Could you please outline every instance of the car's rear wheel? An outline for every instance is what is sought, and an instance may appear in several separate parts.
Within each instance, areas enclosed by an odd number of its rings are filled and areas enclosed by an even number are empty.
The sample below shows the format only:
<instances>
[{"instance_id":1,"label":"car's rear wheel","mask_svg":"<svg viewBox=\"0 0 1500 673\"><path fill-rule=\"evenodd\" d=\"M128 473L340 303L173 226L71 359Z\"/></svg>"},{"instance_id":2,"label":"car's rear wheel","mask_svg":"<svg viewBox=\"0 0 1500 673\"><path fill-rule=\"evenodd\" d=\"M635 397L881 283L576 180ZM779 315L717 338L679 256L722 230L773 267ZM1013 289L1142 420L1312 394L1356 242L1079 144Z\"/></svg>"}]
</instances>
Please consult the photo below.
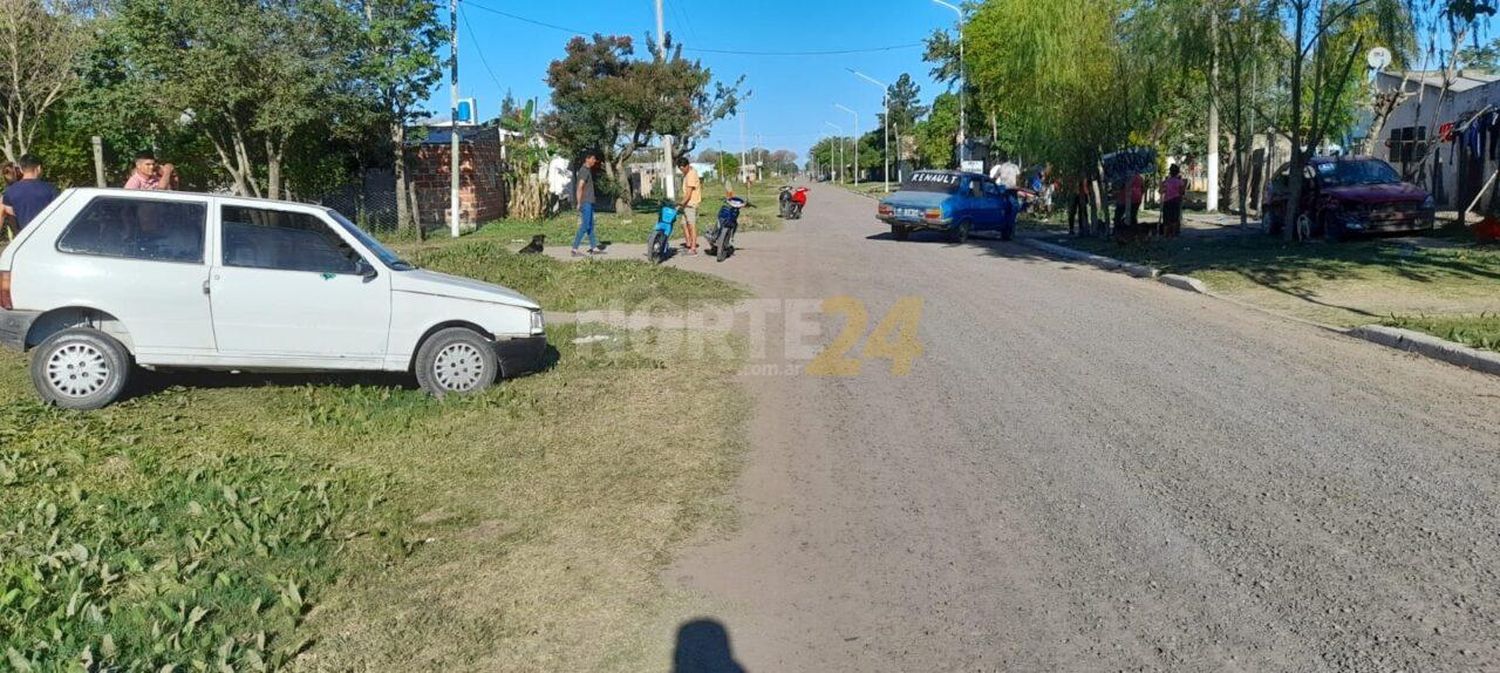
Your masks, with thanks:
<instances>
[{"instance_id":1,"label":"car's rear wheel","mask_svg":"<svg viewBox=\"0 0 1500 673\"><path fill-rule=\"evenodd\" d=\"M1261 227L1264 232L1271 235L1276 235L1281 233L1281 225L1279 220L1274 213L1276 209L1269 205L1263 205L1261 209Z\"/></svg>"},{"instance_id":2,"label":"car's rear wheel","mask_svg":"<svg viewBox=\"0 0 1500 673\"><path fill-rule=\"evenodd\" d=\"M126 348L111 336L92 328L70 328L56 333L44 341L34 352L30 370L34 385L43 400L60 407L77 410L92 410L104 407L119 398L128 382L133 364Z\"/></svg>"},{"instance_id":3,"label":"car's rear wheel","mask_svg":"<svg viewBox=\"0 0 1500 673\"><path fill-rule=\"evenodd\" d=\"M967 220L958 222L957 226L950 230L950 238L953 243L962 244L968 240L971 229L971 223Z\"/></svg>"},{"instance_id":4,"label":"car's rear wheel","mask_svg":"<svg viewBox=\"0 0 1500 673\"><path fill-rule=\"evenodd\" d=\"M449 394L467 395L479 392L487 388L497 380L499 372L498 357L491 342L483 336L468 328L455 327L441 330L427 339L419 349L414 368L419 385L431 395L441 398Z\"/></svg>"},{"instance_id":5,"label":"car's rear wheel","mask_svg":"<svg viewBox=\"0 0 1500 673\"><path fill-rule=\"evenodd\" d=\"M902 241L908 240L910 235L910 228L899 226L891 226L891 232L892 236L895 240Z\"/></svg>"},{"instance_id":6,"label":"car's rear wheel","mask_svg":"<svg viewBox=\"0 0 1500 673\"><path fill-rule=\"evenodd\" d=\"M1335 243L1342 242L1348 238L1348 233L1343 226L1334 218L1328 217L1324 217L1322 227L1322 237L1326 242Z\"/></svg>"}]
</instances>

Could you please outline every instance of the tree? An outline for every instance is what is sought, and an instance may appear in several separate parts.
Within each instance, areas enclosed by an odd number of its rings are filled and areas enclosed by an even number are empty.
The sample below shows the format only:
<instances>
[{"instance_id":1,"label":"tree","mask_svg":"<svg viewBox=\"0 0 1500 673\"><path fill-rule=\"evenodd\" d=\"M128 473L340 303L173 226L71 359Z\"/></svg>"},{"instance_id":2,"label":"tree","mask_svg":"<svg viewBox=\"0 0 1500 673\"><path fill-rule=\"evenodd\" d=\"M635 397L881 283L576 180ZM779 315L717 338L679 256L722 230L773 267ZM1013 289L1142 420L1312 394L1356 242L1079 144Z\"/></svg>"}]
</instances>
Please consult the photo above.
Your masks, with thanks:
<instances>
[{"instance_id":1,"label":"tree","mask_svg":"<svg viewBox=\"0 0 1500 673\"><path fill-rule=\"evenodd\" d=\"M1474 44L1459 50L1457 62L1462 69L1479 71L1487 73L1495 73L1500 72L1500 39L1495 39L1484 45Z\"/></svg>"},{"instance_id":2,"label":"tree","mask_svg":"<svg viewBox=\"0 0 1500 673\"><path fill-rule=\"evenodd\" d=\"M0 147L7 160L14 161L21 155L28 153L47 121L49 113L78 85L77 65L90 37L85 13L61 0L0 0L0 43L6 46L0 50L0 118Z\"/></svg>"},{"instance_id":3,"label":"tree","mask_svg":"<svg viewBox=\"0 0 1500 673\"><path fill-rule=\"evenodd\" d=\"M279 3L244 3L233 0L118 0L108 27L117 50L110 82L117 89L105 98L127 102L156 128L176 125L190 128L207 138L233 190L239 194L279 198L283 188L283 164L292 139L306 129L367 108L357 103L359 73L351 46L358 43L353 15L329 0L301 0Z\"/></svg>"},{"instance_id":4,"label":"tree","mask_svg":"<svg viewBox=\"0 0 1500 673\"><path fill-rule=\"evenodd\" d=\"M406 128L422 113L419 107L442 76L442 61L437 55L438 48L446 40L446 32L437 17L437 7L432 0L357 0L356 10L362 18L359 28L358 73L364 96L373 102L390 139L392 165L395 178L398 228L407 228L415 225L410 209L405 156Z\"/></svg>"},{"instance_id":5,"label":"tree","mask_svg":"<svg viewBox=\"0 0 1500 673\"><path fill-rule=\"evenodd\" d=\"M918 167L946 169L953 167L957 133L959 132L958 95L946 91L936 97L927 118L917 123L912 130L915 139Z\"/></svg>"},{"instance_id":6,"label":"tree","mask_svg":"<svg viewBox=\"0 0 1500 673\"><path fill-rule=\"evenodd\" d=\"M656 45L651 46L652 59L635 59L632 39L627 36L594 35L591 40L576 36L565 47L565 56L549 65L547 82L552 91L553 110L543 122L554 138L575 153L594 148L601 153L607 176L615 185L626 185L626 164L632 155L662 133L677 136L681 153L689 154L711 123L734 113L738 100L737 85L715 84L711 93L712 73L700 63L682 58L681 47L667 37L667 53L656 59ZM617 198L617 209L629 208L631 194L621 192Z\"/></svg>"}]
</instances>

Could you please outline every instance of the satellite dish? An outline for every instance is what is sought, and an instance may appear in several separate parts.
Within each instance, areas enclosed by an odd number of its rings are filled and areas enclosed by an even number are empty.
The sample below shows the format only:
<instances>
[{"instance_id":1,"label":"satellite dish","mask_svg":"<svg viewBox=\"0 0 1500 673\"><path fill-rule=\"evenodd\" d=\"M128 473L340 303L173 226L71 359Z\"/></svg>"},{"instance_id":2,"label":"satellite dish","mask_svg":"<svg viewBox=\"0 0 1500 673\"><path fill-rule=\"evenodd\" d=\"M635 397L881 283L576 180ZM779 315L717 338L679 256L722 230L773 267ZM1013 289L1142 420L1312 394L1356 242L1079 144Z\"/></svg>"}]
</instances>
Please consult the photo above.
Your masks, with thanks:
<instances>
[{"instance_id":1,"label":"satellite dish","mask_svg":"<svg viewBox=\"0 0 1500 673\"><path fill-rule=\"evenodd\" d=\"M1370 50L1367 55L1367 63L1369 67L1375 70L1382 70L1391 64L1392 60L1392 55L1389 49L1382 47L1375 47Z\"/></svg>"}]
</instances>

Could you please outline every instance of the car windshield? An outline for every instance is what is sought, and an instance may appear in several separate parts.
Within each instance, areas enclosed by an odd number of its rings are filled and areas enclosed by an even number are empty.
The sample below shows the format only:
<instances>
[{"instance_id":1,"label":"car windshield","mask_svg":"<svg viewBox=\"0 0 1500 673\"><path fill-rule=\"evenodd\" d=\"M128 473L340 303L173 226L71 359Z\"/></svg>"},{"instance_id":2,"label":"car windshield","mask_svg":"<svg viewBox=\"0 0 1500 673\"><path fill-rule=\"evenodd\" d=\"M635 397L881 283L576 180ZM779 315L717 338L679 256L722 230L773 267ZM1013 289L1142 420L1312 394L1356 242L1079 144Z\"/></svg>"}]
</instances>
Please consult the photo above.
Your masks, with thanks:
<instances>
[{"instance_id":1,"label":"car windshield","mask_svg":"<svg viewBox=\"0 0 1500 673\"><path fill-rule=\"evenodd\" d=\"M927 171L917 171L901 184L900 191L906 191L940 193L955 193L959 186L961 181L959 174Z\"/></svg>"},{"instance_id":2,"label":"car windshield","mask_svg":"<svg viewBox=\"0 0 1500 673\"><path fill-rule=\"evenodd\" d=\"M348 220L338 212L330 210L330 214L345 230L359 240L363 245L377 256L381 262L391 269L397 271L407 271L416 269L416 266L404 260L400 256L386 248L376 239Z\"/></svg>"},{"instance_id":3,"label":"car windshield","mask_svg":"<svg viewBox=\"0 0 1500 673\"><path fill-rule=\"evenodd\" d=\"M1399 183L1401 178L1390 165L1382 161L1374 160L1359 160L1357 161L1339 161L1317 164L1315 168L1323 185L1330 187Z\"/></svg>"}]
</instances>

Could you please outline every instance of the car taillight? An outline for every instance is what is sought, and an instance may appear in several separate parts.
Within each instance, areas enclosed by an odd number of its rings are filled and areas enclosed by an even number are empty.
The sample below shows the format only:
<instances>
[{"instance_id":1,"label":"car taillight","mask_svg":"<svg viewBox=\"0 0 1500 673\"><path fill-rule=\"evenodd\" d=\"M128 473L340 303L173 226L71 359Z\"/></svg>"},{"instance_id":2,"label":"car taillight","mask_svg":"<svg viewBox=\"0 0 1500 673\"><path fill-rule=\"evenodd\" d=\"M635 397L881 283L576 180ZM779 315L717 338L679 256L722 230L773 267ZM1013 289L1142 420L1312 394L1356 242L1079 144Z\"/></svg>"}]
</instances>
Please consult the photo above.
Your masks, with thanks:
<instances>
[{"instance_id":1,"label":"car taillight","mask_svg":"<svg viewBox=\"0 0 1500 673\"><path fill-rule=\"evenodd\" d=\"M13 310L13 305L11 293L12 274L8 271L0 271L0 309Z\"/></svg>"},{"instance_id":2,"label":"car taillight","mask_svg":"<svg viewBox=\"0 0 1500 673\"><path fill-rule=\"evenodd\" d=\"M893 207L883 203L878 205L878 214L883 215L891 215L893 212Z\"/></svg>"},{"instance_id":3,"label":"car taillight","mask_svg":"<svg viewBox=\"0 0 1500 673\"><path fill-rule=\"evenodd\" d=\"M942 219L942 209L937 208L925 210L925 219L938 220Z\"/></svg>"}]
</instances>

